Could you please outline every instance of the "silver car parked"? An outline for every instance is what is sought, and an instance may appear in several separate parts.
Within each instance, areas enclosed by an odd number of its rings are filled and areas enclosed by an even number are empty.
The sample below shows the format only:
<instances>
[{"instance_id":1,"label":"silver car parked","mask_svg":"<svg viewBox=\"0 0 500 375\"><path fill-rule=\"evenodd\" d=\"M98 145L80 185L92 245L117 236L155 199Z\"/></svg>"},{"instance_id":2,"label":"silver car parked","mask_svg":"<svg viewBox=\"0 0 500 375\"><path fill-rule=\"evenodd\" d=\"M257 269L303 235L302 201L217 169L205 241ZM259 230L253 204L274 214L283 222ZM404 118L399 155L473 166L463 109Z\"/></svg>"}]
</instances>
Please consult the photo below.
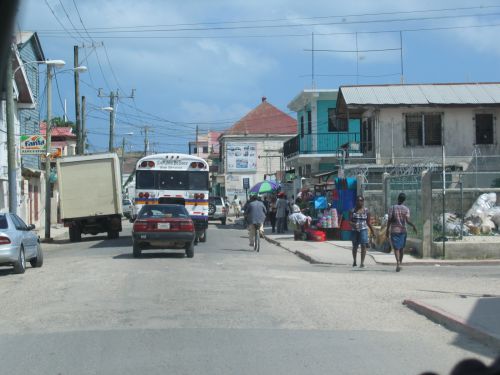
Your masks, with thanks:
<instances>
[{"instance_id":1,"label":"silver car parked","mask_svg":"<svg viewBox=\"0 0 500 375\"><path fill-rule=\"evenodd\" d=\"M26 268L26 261L29 261L32 267L41 267L43 263L43 255L38 235L32 230L36 227L33 225L26 225L23 220L16 215L11 213L0 213L0 265L12 265L15 273L24 273Z\"/></svg>"}]
</instances>

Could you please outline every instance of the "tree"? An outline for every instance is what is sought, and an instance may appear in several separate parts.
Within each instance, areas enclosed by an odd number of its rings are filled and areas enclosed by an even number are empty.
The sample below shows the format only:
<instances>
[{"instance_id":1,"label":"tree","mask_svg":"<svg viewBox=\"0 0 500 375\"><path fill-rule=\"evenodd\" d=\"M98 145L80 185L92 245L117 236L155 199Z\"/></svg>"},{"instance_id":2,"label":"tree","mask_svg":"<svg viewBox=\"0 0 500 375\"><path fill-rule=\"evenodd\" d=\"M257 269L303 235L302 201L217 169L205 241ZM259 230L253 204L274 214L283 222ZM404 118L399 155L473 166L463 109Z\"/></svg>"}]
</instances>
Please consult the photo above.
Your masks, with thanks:
<instances>
[{"instance_id":1,"label":"tree","mask_svg":"<svg viewBox=\"0 0 500 375\"><path fill-rule=\"evenodd\" d=\"M69 120L64 120L64 118L60 117L55 117L51 119L51 126L56 127L71 127L74 134L76 132L76 128L75 123ZM45 120L44 120L45 122L47 121Z\"/></svg>"}]
</instances>

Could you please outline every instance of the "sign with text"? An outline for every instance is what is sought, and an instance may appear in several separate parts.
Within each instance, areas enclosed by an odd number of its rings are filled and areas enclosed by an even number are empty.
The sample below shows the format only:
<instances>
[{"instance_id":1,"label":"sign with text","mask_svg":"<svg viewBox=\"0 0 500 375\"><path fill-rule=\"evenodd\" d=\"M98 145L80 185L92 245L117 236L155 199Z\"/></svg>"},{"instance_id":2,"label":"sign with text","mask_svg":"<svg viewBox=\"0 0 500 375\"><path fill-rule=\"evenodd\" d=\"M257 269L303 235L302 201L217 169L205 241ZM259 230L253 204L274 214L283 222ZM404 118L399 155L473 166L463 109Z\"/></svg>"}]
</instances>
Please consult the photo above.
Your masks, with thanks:
<instances>
[{"instance_id":1,"label":"sign with text","mask_svg":"<svg viewBox=\"0 0 500 375\"><path fill-rule=\"evenodd\" d=\"M226 144L226 148L227 172L240 172L255 171L257 167L257 156L256 143L250 143L230 142Z\"/></svg>"},{"instance_id":2,"label":"sign with text","mask_svg":"<svg viewBox=\"0 0 500 375\"><path fill-rule=\"evenodd\" d=\"M20 148L21 154L46 154L46 141L45 136L37 134L39 135L20 135Z\"/></svg>"}]
</instances>

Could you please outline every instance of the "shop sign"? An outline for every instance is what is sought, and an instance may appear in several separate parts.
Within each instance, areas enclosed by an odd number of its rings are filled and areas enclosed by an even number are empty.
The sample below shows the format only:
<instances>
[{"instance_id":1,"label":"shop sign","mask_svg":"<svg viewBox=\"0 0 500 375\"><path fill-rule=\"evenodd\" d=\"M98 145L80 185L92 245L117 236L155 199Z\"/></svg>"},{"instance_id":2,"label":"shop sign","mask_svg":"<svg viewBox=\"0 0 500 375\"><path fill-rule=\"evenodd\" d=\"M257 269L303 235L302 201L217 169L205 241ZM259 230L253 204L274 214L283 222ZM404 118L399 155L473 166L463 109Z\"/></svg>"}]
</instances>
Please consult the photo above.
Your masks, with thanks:
<instances>
[{"instance_id":1,"label":"shop sign","mask_svg":"<svg viewBox=\"0 0 500 375\"><path fill-rule=\"evenodd\" d=\"M31 154L45 154L46 150L46 141L45 136L38 134L33 135L20 135L20 150L22 155Z\"/></svg>"}]
</instances>

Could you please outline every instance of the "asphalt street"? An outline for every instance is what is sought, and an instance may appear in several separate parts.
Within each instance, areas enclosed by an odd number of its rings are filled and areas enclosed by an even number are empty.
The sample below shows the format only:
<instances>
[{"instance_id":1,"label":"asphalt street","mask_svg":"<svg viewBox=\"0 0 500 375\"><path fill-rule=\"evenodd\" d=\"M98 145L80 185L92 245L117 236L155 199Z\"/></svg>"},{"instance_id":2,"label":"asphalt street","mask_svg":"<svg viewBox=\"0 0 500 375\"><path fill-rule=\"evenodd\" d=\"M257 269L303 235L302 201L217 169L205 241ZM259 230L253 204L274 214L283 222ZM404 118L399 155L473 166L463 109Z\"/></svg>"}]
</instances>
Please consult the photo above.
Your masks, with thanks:
<instances>
[{"instance_id":1,"label":"asphalt street","mask_svg":"<svg viewBox=\"0 0 500 375\"><path fill-rule=\"evenodd\" d=\"M0 268L0 350L2 354L2 372L10 374L151 374L307 374L330 373L355 374L417 374L428 369L446 374L456 362L467 357L479 358L489 363L495 355L491 349L433 323L402 305L405 298L439 299L452 295L496 295L500 289L500 272L497 266L410 266L395 274L393 267L373 265L364 270L352 269L349 264L328 266L312 265L276 246L263 241L260 253L255 253L248 245L245 231L234 227L210 224L207 243L199 244L192 259L185 258L182 252L146 252L140 260L132 257L129 223L118 240L106 240L104 236L84 237L82 242L74 244L64 240L44 245L45 263L41 269L28 268L24 275L13 275L8 268Z\"/></svg>"}]
</instances>

